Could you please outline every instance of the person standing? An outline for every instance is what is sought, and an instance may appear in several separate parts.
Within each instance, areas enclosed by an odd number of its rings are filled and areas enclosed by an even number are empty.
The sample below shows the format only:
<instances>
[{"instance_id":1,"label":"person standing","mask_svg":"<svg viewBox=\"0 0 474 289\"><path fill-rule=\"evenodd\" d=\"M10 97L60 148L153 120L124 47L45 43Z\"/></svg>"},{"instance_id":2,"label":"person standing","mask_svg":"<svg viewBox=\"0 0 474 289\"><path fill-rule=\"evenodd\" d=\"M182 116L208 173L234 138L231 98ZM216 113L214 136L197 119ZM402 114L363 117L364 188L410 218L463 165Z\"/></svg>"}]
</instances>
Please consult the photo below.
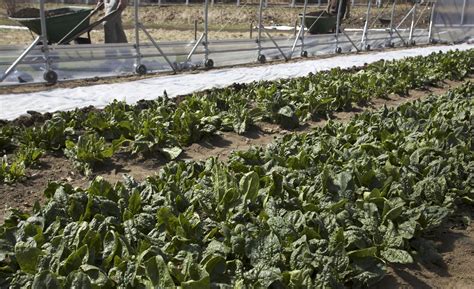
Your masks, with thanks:
<instances>
[{"instance_id":1,"label":"person standing","mask_svg":"<svg viewBox=\"0 0 474 289\"><path fill-rule=\"evenodd\" d=\"M342 1L340 15L340 20L344 19L348 19L350 16L350 0L328 0L327 12L332 15L337 15L338 13L339 2Z\"/></svg>"},{"instance_id":2,"label":"person standing","mask_svg":"<svg viewBox=\"0 0 474 289\"><path fill-rule=\"evenodd\" d=\"M115 15L111 16L110 19L106 20L104 24L105 43L128 43L127 38L123 28L122 19L122 11L126 8L128 0L99 0L98 5L104 4L105 14L108 15L115 13Z\"/></svg>"}]
</instances>

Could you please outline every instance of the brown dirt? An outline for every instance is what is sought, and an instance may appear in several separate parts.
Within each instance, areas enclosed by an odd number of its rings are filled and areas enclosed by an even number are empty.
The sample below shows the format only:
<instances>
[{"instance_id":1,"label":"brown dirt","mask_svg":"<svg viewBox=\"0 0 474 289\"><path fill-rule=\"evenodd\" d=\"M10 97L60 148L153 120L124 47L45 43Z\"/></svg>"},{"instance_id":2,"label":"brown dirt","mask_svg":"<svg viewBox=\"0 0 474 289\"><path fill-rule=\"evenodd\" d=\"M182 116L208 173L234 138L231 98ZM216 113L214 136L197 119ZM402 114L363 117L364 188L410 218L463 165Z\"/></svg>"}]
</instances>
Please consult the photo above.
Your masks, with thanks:
<instances>
[{"instance_id":1,"label":"brown dirt","mask_svg":"<svg viewBox=\"0 0 474 289\"><path fill-rule=\"evenodd\" d=\"M442 261L436 263L436 264L420 261L414 264L406 265L394 265L390 266L386 277L371 289L384 289L407 288L421 289L428 288L443 288L469 289L474 288L474 227L472 223L466 227L449 224L446 224L426 238L435 242L436 248L442 257ZM471 220L474 215L473 208L465 208L471 211Z\"/></svg>"}]
</instances>

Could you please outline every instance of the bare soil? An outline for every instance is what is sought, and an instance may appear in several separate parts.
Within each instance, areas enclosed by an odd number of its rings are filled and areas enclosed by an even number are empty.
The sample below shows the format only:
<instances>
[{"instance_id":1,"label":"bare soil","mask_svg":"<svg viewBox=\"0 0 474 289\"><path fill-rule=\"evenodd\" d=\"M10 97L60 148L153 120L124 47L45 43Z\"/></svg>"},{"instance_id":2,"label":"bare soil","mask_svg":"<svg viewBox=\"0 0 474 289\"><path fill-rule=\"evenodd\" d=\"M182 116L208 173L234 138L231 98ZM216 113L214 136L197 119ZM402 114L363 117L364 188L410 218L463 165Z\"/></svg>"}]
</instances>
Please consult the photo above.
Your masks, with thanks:
<instances>
[{"instance_id":1,"label":"bare soil","mask_svg":"<svg viewBox=\"0 0 474 289\"><path fill-rule=\"evenodd\" d=\"M436 248L443 258L435 263L428 263L416 259L417 263L408 265L390 265L387 276L378 284L371 289L384 289L407 288L419 289L432 288L443 288L469 289L474 288L474 227L472 223L468 225L456 223L451 221L447 223L424 238L435 242ZM465 211L470 212L470 218L474 219L474 211L473 207L465 207Z\"/></svg>"}]
</instances>

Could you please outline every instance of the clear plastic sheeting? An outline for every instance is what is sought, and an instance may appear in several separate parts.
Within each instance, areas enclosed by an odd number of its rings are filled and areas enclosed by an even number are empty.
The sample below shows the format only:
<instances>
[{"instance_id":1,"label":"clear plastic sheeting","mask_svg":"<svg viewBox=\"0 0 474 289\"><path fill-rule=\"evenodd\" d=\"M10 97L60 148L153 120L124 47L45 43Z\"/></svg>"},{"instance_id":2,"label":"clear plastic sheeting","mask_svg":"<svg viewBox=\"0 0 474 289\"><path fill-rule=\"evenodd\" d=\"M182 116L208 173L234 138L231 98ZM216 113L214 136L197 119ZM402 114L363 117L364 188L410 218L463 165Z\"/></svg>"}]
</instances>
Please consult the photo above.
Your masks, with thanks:
<instances>
[{"instance_id":1,"label":"clear plastic sheeting","mask_svg":"<svg viewBox=\"0 0 474 289\"><path fill-rule=\"evenodd\" d=\"M59 80L83 79L88 78L114 76L134 73L137 54L133 44L101 44L99 45L56 45L50 46L50 53L51 67L58 75ZM307 51L308 56L324 55L335 53L336 38L334 34L315 35L305 34L304 47L301 46L301 41L297 41L292 54L292 48L296 38L281 38L273 39L279 48L268 38L261 38L261 52L268 61L283 59L291 54L295 57L299 57L302 51ZM258 46L254 39L245 40L221 40L209 42L209 59L213 60L215 67L220 67L253 63L257 63ZM198 45L194 53L187 59L195 43L196 42L162 42L158 43L163 52L177 70L202 68L204 64L204 45ZM2 84L16 84L20 82L42 82L45 65L44 55L41 50L41 46L37 46L30 52ZM383 48L389 40L397 46L403 46L409 37L409 30L400 30L390 36L389 29L374 29L368 31L366 43L372 48ZM147 67L148 71L155 72L173 71L171 67L155 46L150 43L140 43L140 50L142 57L141 63ZM346 31L354 46L344 34L339 33L338 46L345 52L356 51L354 44L360 49L366 48L362 46L362 29L355 29ZM21 53L25 47L16 46L0 47L0 70L2 74ZM428 43L428 30L416 29L413 34L413 39L419 44Z\"/></svg>"},{"instance_id":2,"label":"clear plastic sheeting","mask_svg":"<svg viewBox=\"0 0 474 289\"><path fill-rule=\"evenodd\" d=\"M437 1L433 19L433 39L444 42L455 43L468 41L474 37L474 0L444 0L442 1Z\"/></svg>"}]
</instances>

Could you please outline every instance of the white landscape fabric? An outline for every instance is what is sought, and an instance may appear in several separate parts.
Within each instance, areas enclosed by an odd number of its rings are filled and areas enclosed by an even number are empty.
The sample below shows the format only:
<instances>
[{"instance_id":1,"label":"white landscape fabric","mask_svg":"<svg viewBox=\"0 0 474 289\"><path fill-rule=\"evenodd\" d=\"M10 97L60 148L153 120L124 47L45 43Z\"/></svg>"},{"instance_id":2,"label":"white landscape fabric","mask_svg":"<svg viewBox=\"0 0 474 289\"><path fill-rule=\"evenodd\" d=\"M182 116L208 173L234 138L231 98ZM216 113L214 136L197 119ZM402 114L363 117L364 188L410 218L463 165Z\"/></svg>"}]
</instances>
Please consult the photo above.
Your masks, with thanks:
<instances>
[{"instance_id":1,"label":"white landscape fabric","mask_svg":"<svg viewBox=\"0 0 474 289\"><path fill-rule=\"evenodd\" d=\"M474 48L473 44L461 44L459 45L424 47L363 54L342 55L330 58L261 66L218 69L192 74L182 74L159 77L121 83L105 84L84 87L68 88L58 88L41 92L18 94L8 94L0 95L0 119L13 119L31 110L39 112L52 112L60 110L70 110L91 105L100 108L104 107L115 99L125 101L132 104L142 99L154 99L163 95L165 89L169 97L187 94L197 91L218 87L224 87L236 83L246 83L263 80L272 80L305 76L311 72L326 70L336 67L347 68L377 61L382 59L389 60L420 55L427 55L436 51L445 51L457 49L466 50Z\"/></svg>"}]
</instances>

